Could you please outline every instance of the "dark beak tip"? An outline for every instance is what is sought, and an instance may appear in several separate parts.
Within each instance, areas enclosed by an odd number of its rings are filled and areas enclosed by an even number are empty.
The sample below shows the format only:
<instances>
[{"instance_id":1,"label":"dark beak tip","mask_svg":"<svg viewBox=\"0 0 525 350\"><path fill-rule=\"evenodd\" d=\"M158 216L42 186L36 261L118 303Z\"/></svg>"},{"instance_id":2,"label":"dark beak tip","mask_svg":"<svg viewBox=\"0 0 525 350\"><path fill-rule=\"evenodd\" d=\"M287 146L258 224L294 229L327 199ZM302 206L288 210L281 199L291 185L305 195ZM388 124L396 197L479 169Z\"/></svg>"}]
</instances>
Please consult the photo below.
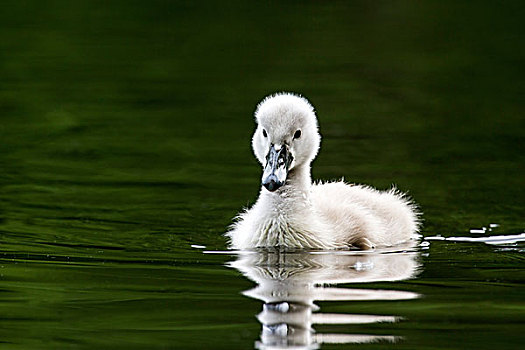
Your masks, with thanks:
<instances>
[{"instance_id":1,"label":"dark beak tip","mask_svg":"<svg viewBox=\"0 0 525 350\"><path fill-rule=\"evenodd\" d=\"M264 182L263 180L263 185L268 191L273 192L279 188L284 184L283 182L279 181L275 175L270 175Z\"/></svg>"},{"instance_id":2,"label":"dark beak tip","mask_svg":"<svg viewBox=\"0 0 525 350\"><path fill-rule=\"evenodd\" d=\"M275 191L279 186L277 184L274 180L270 180L270 181L263 184L266 189L271 192Z\"/></svg>"}]
</instances>

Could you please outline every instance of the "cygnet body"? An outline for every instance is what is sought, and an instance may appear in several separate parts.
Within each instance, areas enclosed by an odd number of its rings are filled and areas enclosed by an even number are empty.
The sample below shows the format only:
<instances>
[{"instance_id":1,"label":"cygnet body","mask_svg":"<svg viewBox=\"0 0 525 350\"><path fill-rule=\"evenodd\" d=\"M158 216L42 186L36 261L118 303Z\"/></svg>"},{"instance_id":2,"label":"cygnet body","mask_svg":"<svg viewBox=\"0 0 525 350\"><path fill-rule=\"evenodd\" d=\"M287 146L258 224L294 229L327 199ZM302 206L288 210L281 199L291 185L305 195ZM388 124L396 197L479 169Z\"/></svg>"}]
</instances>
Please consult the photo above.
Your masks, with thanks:
<instances>
[{"instance_id":1,"label":"cygnet body","mask_svg":"<svg viewBox=\"0 0 525 350\"><path fill-rule=\"evenodd\" d=\"M262 184L258 200L253 206L240 214L228 233L231 248L243 250L264 247L278 247L288 249L334 249L355 248L368 249L378 246L391 246L408 240L416 235L418 228L418 215L413 204L400 192L394 189L389 191L379 191L369 187L338 182L311 184L310 165L319 150L320 140L316 116L313 107L305 98L289 93L280 93L265 98L258 106L255 113L257 126L252 139L252 146L255 155L263 167Z\"/></svg>"}]
</instances>

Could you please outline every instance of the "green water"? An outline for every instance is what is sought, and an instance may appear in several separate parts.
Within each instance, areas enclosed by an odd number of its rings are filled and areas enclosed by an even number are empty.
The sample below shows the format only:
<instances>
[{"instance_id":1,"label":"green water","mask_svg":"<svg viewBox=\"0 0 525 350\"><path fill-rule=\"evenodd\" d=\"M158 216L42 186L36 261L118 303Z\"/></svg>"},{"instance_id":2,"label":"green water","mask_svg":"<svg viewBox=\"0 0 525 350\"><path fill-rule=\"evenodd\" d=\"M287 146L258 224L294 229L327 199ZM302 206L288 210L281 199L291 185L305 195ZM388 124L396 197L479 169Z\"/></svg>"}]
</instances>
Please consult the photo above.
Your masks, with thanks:
<instances>
[{"instance_id":1,"label":"green water","mask_svg":"<svg viewBox=\"0 0 525 350\"><path fill-rule=\"evenodd\" d=\"M347 293L341 300L317 299L326 289L315 295L316 313L390 316L394 322L313 324L318 344L322 334L391 336L370 344L321 344L321 349L372 348L419 349L511 349L523 346L525 315L524 245L492 246L481 243L429 241L430 245L387 253L330 255L324 260L301 253L260 256L258 262L243 262L243 256L202 252L227 249L223 234L237 212L257 198L261 170L250 150L254 106L266 95L279 90L302 92L316 107L323 137L322 150L312 167L315 179L344 179L385 189L393 184L410 193L424 212L423 236L476 236L520 234L525 228L525 105L525 52L522 2L477 2L435 1L279 2L61 1L3 1L0 20L0 349L249 349L261 345L263 324L254 317L264 308L260 297L241 292L264 286L279 291L287 277L302 280L294 292L332 271L353 275L330 283ZM396 278L370 277L388 259L401 270ZM387 301L373 290L411 296ZM267 281L253 277L254 269L276 277ZM468 230L499 224L493 231L477 234ZM352 289L365 296L362 300L351 299Z\"/></svg>"}]
</instances>

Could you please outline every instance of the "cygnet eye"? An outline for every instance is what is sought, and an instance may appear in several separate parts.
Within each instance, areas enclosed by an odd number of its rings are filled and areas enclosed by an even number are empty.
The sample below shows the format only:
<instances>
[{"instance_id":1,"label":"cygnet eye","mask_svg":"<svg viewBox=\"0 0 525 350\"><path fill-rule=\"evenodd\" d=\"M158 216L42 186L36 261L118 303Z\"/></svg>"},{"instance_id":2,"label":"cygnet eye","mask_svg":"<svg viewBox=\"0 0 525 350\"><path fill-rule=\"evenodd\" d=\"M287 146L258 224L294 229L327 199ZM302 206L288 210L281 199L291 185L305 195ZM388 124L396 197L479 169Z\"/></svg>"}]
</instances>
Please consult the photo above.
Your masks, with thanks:
<instances>
[{"instance_id":1,"label":"cygnet eye","mask_svg":"<svg viewBox=\"0 0 525 350\"><path fill-rule=\"evenodd\" d=\"M267 133L265 129L264 128L262 132L264 137L266 138L267 137Z\"/></svg>"},{"instance_id":2,"label":"cygnet eye","mask_svg":"<svg viewBox=\"0 0 525 350\"><path fill-rule=\"evenodd\" d=\"M293 138L296 139L297 139L301 137L301 130L297 130L294 134Z\"/></svg>"}]
</instances>

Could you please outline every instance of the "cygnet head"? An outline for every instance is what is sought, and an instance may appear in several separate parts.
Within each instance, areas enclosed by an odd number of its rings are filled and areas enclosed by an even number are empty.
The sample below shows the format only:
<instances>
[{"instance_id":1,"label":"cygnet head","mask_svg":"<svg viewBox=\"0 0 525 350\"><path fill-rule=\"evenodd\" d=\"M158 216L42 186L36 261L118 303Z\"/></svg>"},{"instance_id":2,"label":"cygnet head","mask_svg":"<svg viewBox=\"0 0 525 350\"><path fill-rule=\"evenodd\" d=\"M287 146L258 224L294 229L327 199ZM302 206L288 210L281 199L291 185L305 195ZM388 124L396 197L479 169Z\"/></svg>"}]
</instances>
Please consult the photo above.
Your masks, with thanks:
<instances>
[{"instance_id":1,"label":"cygnet head","mask_svg":"<svg viewBox=\"0 0 525 350\"><path fill-rule=\"evenodd\" d=\"M313 107L305 98L289 93L279 93L265 98L258 106L255 113L257 127L252 139L252 147L257 158L263 167L262 183L267 190L272 192L284 185L289 172L297 168L304 166L308 167L310 163L315 157L318 151L320 142L317 121Z\"/></svg>"}]
</instances>

